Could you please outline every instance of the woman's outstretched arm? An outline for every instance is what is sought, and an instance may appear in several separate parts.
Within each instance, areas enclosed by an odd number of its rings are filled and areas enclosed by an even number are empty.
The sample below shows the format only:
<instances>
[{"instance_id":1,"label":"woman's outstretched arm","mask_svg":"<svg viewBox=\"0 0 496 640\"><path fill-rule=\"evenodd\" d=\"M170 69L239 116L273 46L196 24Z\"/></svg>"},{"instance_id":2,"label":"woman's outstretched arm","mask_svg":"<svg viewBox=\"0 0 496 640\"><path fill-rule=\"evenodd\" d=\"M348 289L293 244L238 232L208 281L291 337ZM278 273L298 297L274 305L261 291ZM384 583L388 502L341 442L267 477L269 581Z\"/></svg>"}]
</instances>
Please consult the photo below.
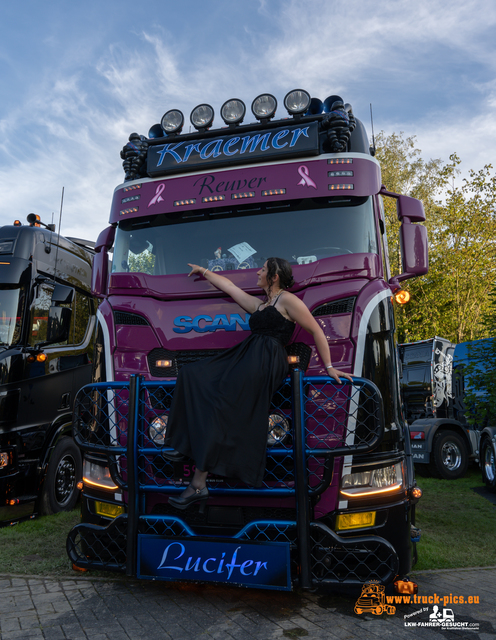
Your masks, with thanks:
<instances>
[{"instance_id":1,"label":"woman's outstretched arm","mask_svg":"<svg viewBox=\"0 0 496 640\"><path fill-rule=\"evenodd\" d=\"M198 265L189 263L187 264L191 267L191 271L188 275L188 277L195 274L199 274L209 281L214 286L228 295L245 310L250 313L252 313L257 310L260 304L260 300L256 297L246 293L240 288L235 285L232 281L227 278Z\"/></svg>"}]
</instances>

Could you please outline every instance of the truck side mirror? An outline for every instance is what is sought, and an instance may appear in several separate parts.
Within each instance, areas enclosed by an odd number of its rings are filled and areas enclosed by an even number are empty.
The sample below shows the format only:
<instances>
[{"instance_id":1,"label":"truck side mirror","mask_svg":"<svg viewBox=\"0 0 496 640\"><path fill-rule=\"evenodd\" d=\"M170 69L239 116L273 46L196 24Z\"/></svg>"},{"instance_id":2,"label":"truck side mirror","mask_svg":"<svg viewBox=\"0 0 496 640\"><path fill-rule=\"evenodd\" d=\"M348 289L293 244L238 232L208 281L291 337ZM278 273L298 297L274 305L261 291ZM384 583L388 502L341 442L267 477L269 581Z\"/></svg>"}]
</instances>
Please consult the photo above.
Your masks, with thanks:
<instances>
[{"instance_id":1,"label":"truck side mirror","mask_svg":"<svg viewBox=\"0 0 496 640\"><path fill-rule=\"evenodd\" d=\"M71 324L72 310L67 307L61 307L60 304L71 304L74 297L74 289L65 285L60 284L56 284L53 291L48 315L47 334L47 340L42 344L47 345L66 341L69 336Z\"/></svg>"},{"instance_id":2,"label":"truck side mirror","mask_svg":"<svg viewBox=\"0 0 496 640\"><path fill-rule=\"evenodd\" d=\"M109 263L108 253L113 244L115 236L115 227L110 226L101 232L95 244L95 255L93 260L92 277L91 291L94 296L98 298L103 298L106 296L108 287Z\"/></svg>"},{"instance_id":3,"label":"truck side mirror","mask_svg":"<svg viewBox=\"0 0 496 640\"><path fill-rule=\"evenodd\" d=\"M400 281L426 274L428 270L428 244L427 229L422 224L411 224L415 222L425 222L425 213L422 203L418 200L411 197L389 192L382 186L379 194L396 199L397 217L401 221L400 232L400 241L403 273L390 279L389 283L394 288L399 288Z\"/></svg>"}]
</instances>

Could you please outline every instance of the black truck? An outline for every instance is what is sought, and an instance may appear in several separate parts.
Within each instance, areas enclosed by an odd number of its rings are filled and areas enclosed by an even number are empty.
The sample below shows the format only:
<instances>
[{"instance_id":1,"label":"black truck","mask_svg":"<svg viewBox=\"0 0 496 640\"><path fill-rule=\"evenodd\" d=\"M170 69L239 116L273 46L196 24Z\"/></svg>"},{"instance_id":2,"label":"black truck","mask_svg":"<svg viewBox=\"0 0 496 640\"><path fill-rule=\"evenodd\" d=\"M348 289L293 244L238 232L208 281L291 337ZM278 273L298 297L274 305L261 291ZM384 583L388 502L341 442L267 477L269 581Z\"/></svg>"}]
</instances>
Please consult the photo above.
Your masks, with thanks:
<instances>
[{"instance_id":1,"label":"black truck","mask_svg":"<svg viewBox=\"0 0 496 640\"><path fill-rule=\"evenodd\" d=\"M472 359L470 345L479 344L485 341L466 342L456 345L448 340L437 336L431 339L399 345L401 368L401 387L404 413L410 427L412 453L417 469L445 479L456 479L464 475L471 460L478 461L482 442L491 442L491 428L486 425L472 425L466 420L465 391L470 382L465 374L464 367ZM494 466L494 453L488 444L486 455L486 470L489 474Z\"/></svg>"},{"instance_id":2,"label":"black truck","mask_svg":"<svg viewBox=\"0 0 496 640\"><path fill-rule=\"evenodd\" d=\"M44 225L35 214L29 214L27 226L18 222L0 228L0 526L38 513L44 514L73 509L78 497L78 483L82 476L81 455L71 436L72 408L76 391L91 380L91 367L96 308L90 289L93 252L90 242L61 236L55 233L55 225Z\"/></svg>"}]
</instances>

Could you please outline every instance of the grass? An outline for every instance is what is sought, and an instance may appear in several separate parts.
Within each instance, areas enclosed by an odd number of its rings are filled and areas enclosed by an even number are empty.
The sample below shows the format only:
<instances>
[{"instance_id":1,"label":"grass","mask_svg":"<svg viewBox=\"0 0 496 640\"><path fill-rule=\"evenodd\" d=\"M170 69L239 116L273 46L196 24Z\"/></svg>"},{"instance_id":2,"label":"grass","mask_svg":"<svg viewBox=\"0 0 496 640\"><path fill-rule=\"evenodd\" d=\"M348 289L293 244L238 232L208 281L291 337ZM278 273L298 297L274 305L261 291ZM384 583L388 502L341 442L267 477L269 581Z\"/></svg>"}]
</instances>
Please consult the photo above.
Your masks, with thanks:
<instances>
[{"instance_id":1,"label":"grass","mask_svg":"<svg viewBox=\"0 0 496 640\"><path fill-rule=\"evenodd\" d=\"M25 521L13 526L0 528L0 565L2 574L16 574L65 577L77 575L72 569L65 547L65 540L70 529L80 521L80 511L79 506L75 511L47 516Z\"/></svg>"},{"instance_id":2,"label":"grass","mask_svg":"<svg viewBox=\"0 0 496 640\"><path fill-rule=\"evenodd\" d=\"M415 566L415 570L492 566L496 565L496 506L472 490L476 487L483 487L480 470L474 467L469 470L464 478L456 480L446 480L418 477L417 482L423 491L423 495L417 507L416 526L422 530L422 537L417 546L419 559Z\"/></svg>"},{"instance_id":3,"label":"grass","mask_svg":"<svg viewBox=\"0 0 496 640\"><path fill-rule=\"evenodd\" d=\"M417 525L422 531L422 538L417 546L419 558L415 570L492 566L496 564L496 506L473 491L473 487L483 487L480 471L474 468L470 470L463 479L450 481L419 477L417 481L423 491L423 495L417 507ZM11 527L0 528L0 571L4 574L32 575L61 577L94 576L118 577L120 574L95 571L79 574L73 571L65 549L65 542L69 530L80 521L79 507L73 511L26 521Z\"/></svg>"}]
</instances>

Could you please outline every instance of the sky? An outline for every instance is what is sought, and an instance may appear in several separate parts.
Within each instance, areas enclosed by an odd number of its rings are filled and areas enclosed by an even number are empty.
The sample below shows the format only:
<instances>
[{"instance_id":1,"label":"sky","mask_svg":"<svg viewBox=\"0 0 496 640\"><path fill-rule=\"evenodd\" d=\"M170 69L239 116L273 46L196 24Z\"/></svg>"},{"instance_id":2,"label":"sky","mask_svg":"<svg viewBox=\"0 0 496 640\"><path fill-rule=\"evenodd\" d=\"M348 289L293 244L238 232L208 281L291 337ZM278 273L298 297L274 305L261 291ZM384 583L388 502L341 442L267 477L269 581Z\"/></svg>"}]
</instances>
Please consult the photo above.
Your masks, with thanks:
<instances>
[{"instance_id":1,"label":"sky","mask_svg":"<svg viewBox=\"0 0 496 640\"><path fill-rule=\"evenodd\" d=\"M454 151L462 160L460 181L471 169L478 170L493 162L496 146L496 6L495 0L346 0L87 0L77 3L70 0L20 0L16 3L1 1L0 42L0 225L11 224L17 218L24 222L30 211L38 214L45 223L59 223L62 189L64 194L61 234L92 240L107 226L113 190L124 181L120 151L133 131L145 135L171 107L182 110L188 122L191 110L201 102L211 103L217 115L214 125L222 125L218 112L228 98L241 98L249 108L255 96L269 91L279 102L277 117L285 117L282 101L287 92L298 87L321 99L333 94L341 95L370 132L370 103L373 107L374 130L415 136L424 161L436 157L446 162Z\"/></svg>"}]
</instances>

